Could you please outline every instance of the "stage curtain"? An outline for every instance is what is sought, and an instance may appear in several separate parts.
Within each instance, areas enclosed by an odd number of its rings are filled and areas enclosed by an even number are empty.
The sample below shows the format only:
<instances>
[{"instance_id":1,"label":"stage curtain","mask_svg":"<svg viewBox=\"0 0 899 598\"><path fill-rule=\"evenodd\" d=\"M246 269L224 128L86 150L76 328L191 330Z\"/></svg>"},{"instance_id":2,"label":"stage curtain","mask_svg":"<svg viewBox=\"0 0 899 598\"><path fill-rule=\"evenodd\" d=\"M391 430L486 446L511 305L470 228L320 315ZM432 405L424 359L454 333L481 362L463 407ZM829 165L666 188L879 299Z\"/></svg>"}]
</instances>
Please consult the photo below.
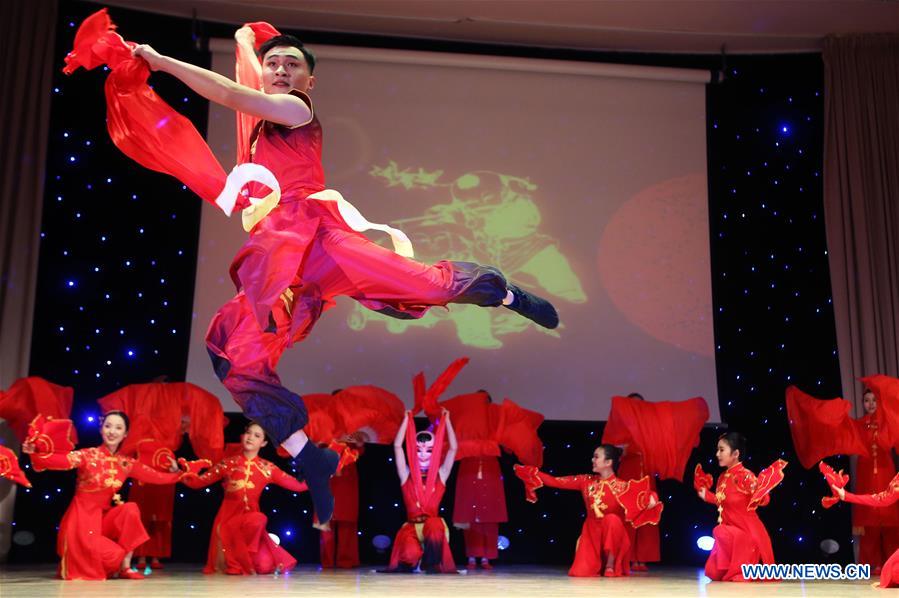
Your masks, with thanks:
<instances>
[{"instance_id":1,"label":"stage curtain","mask_svg":"<svg viewBox=\"0 0 899 598\"><path fill-rule=\"evenodd\" d=\"M4 81L5 92L0 95L0 171L0 310L0 387L7 387L15 380L28 375L42 208L50 106L52 94L52 69L60 64L54 53L57 0L33 0L28 2L0 2L0 80Z\"/></svg>"},{"instance_id":2,"label":"stage curtain","mask_svg":"<svg viewBox=\"0 0 899 598\"><path fill-rule=\"evenodd\" d=\"M899 34L866 34L826 37L823 51L825 70L824 210L843 391L842 396L852 401L860 414L862 388L857 377L874 374L899 375L899 215Z\"/></svg>"}]
</instances>

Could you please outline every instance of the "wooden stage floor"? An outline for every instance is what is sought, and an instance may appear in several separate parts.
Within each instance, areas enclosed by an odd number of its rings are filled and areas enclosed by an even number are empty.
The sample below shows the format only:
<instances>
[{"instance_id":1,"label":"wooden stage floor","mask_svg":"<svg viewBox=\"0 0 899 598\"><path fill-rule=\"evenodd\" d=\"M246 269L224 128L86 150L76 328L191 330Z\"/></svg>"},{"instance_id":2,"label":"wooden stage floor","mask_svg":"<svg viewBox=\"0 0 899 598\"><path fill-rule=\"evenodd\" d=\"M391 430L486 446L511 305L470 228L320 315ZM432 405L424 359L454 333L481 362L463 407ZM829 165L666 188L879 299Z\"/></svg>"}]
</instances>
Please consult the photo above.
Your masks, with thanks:
<instances>
[{"instance_id":1,"label":"wooden stage floor","mask_svg":"<svg viewBox=\"0 0 899 598\"><path fill-rule=\"evenodd\" d=\"M564 568L524 566L501 566L491 572L477 571L458 575L380 574L367 567L352 571L323 572L312 566L304 566L285 576L234 577L221 575L205 576L200 572L201 565L171 565L144 580L66 581L55 580L55 566L42 565L36 567L0 566L0 598L36 597L156 597L175 598L211 597L220 598L241 597L322 596L332 598L343 596L363 596L396 598L408 596L467 598L486 596L493 598L556 596L570 598L581 596L594 598L619 597L637 598L718 597L846 597L867 596L888 598L892 591L873 588L872 581L829 581L758 583L746 584L721 582L709 583L698 568L660 568L626 578L569 578Z\"/></svg>"}]
</instances>

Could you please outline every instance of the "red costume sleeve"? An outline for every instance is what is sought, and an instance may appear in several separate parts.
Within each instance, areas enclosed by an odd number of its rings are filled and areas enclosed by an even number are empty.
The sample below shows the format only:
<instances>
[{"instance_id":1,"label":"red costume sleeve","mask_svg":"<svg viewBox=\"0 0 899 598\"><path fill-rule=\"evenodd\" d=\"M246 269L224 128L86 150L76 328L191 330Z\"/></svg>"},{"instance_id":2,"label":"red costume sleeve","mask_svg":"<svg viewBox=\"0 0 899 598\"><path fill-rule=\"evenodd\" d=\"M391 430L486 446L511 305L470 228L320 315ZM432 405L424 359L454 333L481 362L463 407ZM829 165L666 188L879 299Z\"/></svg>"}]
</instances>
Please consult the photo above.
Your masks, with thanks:
<instances>
[{"instance_id":1,"label":"red costume sleeve","mask_svg":"<svg viewBox=\"0 0 899 598\"><path fill-rule=\"evenodd\" d=\"M180 481L185 485L193 489L203 488L212 484L222 479L227 469L225 462L223 461L201 475L189 474L184 475Z\"/></svg>"},{"instance_id":2,"label":"red costume sleeve","mask_svg":"<svg viewBox=\"0 0 899 598\"><path fill-rule=\"evenodd\" d=\"M289 490L296 492L304 492L308 490L308 485L304 482L300 482L295 478L282 470L276 466L272 465L272 476L271 481L275 484Z\"/></svg>"},{"instance_id":3,"label":"red costume sleeve","mask_svg":"<svg viewBox=\"0 0 899 598\"><path fill-rule=\"evenodd\" d=\"M376 386L365 385L348 387L332 397L335 425L334 436L323 441L337 440L342 436L360 433L365 436L365 441L380 444L391 444L404 417L405 408L402 402L395 394Z\"/></svg>"},{"instance_id":4,"label":"red costume sleeve","mask_svg":"<svg viewBox=\"0 0 899 598\"><path fill-rule=\"evenodd\" d=\"M703 494L703 499L706 503L717 505L717 499L715 493L708 488L703 488L704 493Z\"/></svg>"},{"instance_id":5,"label":"red costume sleeve","mask_svg":"<svg viewBox=\"0 0 899 598\"><path fill-rule=\"evenodd\" d=\"M899 498L899 474L896 475L890 483L887 489L879 493L867 495L859 495L846 491L844 500L851 503L873 507L886 507L895 503Z\"/></svg>"},{"instance_id":6,"label":"red costume sleeve","mask_svg":"<svg viewBox=\"0 0 899 598\"><path fill-rule=\"evenodd\" d=\"M585 484L589 482L590 476L584 475L579 475L556 477L550 475L543 472L538 471L537 474L542 483L546 486L568 490L582 490Z\"/></svg>"},{"instance_id":7,"label":"red costume sleeve","mask_svg":"<svg viewBox=\"0 0 899 598\"><path fill-rule=\"evenodd\" d=\"M439 407L447 409L450 413L458 443L458 449L456 455L456 460L470 457L489 456L496 457L500 455L499 446L494 434L496 422L491 422L490 414L493 407L498 407L490 403L487 394L482 391L468 394L459 395L440 403Z\"/></svg>"},{"instance_id":8,"label":"red costume sleeve","mask_svg":"<svg viewBox=\"0 0 899 598\"><path fill-rule=\"evenodd\" d=\"M612 397L612 407L603 434L602 443L631 446L644 455L644 466L646 474L657 474L663 479L682 480L684 469L692 451L699 441L699 433L709 416L708 407L704 399L698 397L683 401L646 402L637 398Z\"/></svg>"},{"instance_id":9,"label":"red costume sleeve","mask_svg":"<svg viewBox=\"0 0 899 598\"><path fill-rule=\"evenodd\" d=\"M125 386L99 399L98 403L104 413L113 410L120 410L126 413L130 419L130 430L128 435L123 441L119 451L127 455L137 455L140 443L153 441L172 451L179 449L182 435L181 426L182 407L181 402L181 386L176 384L158 383L146 383Z\"/></svg>"},{"instance_id":10,"label":"red costume sleeve","mask_svg":"<svg viewBox=\"0 0 899 598\"><path fill-rule=\"evenodd\" d=\"M255 53L248 52L245 48L236 43L236 60L235 79L237 83L259 91L262 87L262 82L257 70L260 66L260 60ZM237 163L250 162L250 146L252 132L260 120L256 117L236 111L237 123ZM264 21L244 24L252 29L255 35L255 50L258 52L260 46L273 37L279 35L279 31Z\"/></svg>"},{"instance_id":11,"label":"red costume sleeve","mask_svg":"<svg viewBox=\"0 0 899 598\"><path fill-rule=\"evenodd\" d=\"M786 403L791 433L797 455L803 467L810 468L823 458L840 454L869 456L869 452L849 414L852 405L843 399L821 400L804 393L794 386L789 386L786 391Z\"/></svg>"},{"instance_id":12,"label":"red costume sleeve","mask_svg":"<svg viewBox=\"0 0 899 598\"><path fill-rule=\"evenodd\" d=\"M173 484L179 481L182 476L182 472L162 472L152 468L140 462L135 461L131 471L129 477L144 483L155 484Z\"/></svg>"},{"instance_id":13,"label":"red costume sleeve","mask_svg":"<svg viewBox=\"0 0 899 598\"><path fill-rule=\"evenodd\" d=\"M66 56L64 73L71 74L80 67L90 70L106 63L111 70L105 85L107 108L107 127L113 143L125 154L146 168L174 176L205 200L213 203L225 185L225 172L202 137L189 120L175 111L158 96L146 82L150 72L144 59L132 57L131 51L135 44L126 41L114 31L115 27L104 8L86 19L79 28L75 38L73 50Z\"/></svg>"},{"instance_id":14,"label":"red costume sleeve","mask_svg":"<svg viewBox=\"0 0 899 598\"><path fill-rule=\"evenodd\" d=\"M81 463L83 458L81 451L71 451L66 453L36 453L31 455L32 466L36 472L47 470L68 470L77 468Z\"/></svg>"},{"instance_id":15,"label":"red costume sleeve","mask_svg":"<svg viewBox=\"0 0 899 598\"><path fill-rule=\"evenodd\" d=\"M495 438L501 446L515 455L521 463L538 467L542 466L544 445L537 432L545 417L541 414L521 407L507 397L501 405L490 404L490 419Z\"/></svg>"},{"instance_id":16,"label":"red costume sleeve","mask_svg":"<svg viewBox=\"0 0 899 598\"><path fill-rule=\"evenodd\" d=\"M0 417L6 421L20 442L26 438L29 424L40 414L53 419L67 419L70 415L73 397L73 389L69 387L58 386L39 377L27 377L15 381L11 387L5 392L0 392ZM72 430L73 440L77 443L77 437Z\"/></svg>"}]
</instances>

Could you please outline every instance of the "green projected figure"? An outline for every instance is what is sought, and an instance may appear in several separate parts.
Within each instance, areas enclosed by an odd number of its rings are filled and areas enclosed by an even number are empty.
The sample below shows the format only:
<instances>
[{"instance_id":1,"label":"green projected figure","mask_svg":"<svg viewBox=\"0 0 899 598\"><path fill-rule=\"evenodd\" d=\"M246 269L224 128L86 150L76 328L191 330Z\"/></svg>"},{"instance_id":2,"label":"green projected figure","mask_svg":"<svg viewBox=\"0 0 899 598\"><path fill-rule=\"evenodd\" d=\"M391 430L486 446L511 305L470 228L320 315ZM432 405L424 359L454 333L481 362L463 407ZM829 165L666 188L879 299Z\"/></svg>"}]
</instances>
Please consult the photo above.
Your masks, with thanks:
<instances>
[{"instance_id":1,"label":"green projected figure","mask_svg":"<svg viewBox=\"0 0 899 598\"><path fill-rule=\"evenodd\" d=\"M400 169L392 160L386 167L373 167L370 175L385 180L388 186L398 186L410 190L442 187L447 189L450 202L431 206L421 216L393 221L393 225L402 228L414 242L417 259L427 262L443 259L490 264L516 278L541 287L551 296L574 303L583 303L587 299L580 282L554 238L537 231L542 217L533 196L538 186L525 179L489 171L475 171L464 174L451 183L438 183L443 171ZM372 321L383 322L390 333L400 334L412 327L432 328L443 321L452 321L461 344L484 349L497 349L503 345L499 337L533 328L558 338L560 332L532 326L531 322L499 310L485 310L472 306L457 306L451 311L432 310L419 320L398 320L368 310L357 304L347 319L352 330L362 330Z\"/></svg>"}]
</instances>

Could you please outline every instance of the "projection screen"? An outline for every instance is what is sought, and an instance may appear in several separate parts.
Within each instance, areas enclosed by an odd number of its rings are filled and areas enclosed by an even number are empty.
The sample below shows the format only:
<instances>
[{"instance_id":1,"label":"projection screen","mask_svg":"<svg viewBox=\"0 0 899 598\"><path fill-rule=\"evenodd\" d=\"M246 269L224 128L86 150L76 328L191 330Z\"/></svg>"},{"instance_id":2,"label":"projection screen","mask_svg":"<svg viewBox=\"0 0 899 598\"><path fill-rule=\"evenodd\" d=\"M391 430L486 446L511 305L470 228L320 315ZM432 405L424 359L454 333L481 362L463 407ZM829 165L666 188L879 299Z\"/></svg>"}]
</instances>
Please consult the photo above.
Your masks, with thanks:
<instances>
[{"instance_id":1,"label":"projection screen","mask_svg":"<svg viewBox=\"0 0 899 598\"><path fill-rule=\"evenodd\" d=\"M379 315L344 297L324 315L308 338L285 353L278 368L283 384L302 395L359 384L381 385L412 404L411 376L423 370L429 382L458 356L472 359L445 396L486 388L497 401L507 397L554 420L605 420L612 395L639 392L649 400L675 400L705 396L714 422L719 420L712 318L707 193L704 71L377 49L317 46L316 85L311 95L324 130L324 164L328 187L337 189L372 221L398 226L413 239L417 259L431 263L444 258L496 265L513 281L554 302L563 322L555 332L541 329L508 310L462 306L434 310L421 320L403 321ZM239 410L212 371L203 339L212 314L236 292L227 274L230 260L246 238L238 214L229 219L208 203L203 207L187 380L216 392L229 412ZM209 143L228 170L235 163L234 113L214 105L209 116ZM233 78L234 42L214 39L213 69ZM389 246L387 236L376 233L369 238Z\"/></svg>"}]
</instances>

